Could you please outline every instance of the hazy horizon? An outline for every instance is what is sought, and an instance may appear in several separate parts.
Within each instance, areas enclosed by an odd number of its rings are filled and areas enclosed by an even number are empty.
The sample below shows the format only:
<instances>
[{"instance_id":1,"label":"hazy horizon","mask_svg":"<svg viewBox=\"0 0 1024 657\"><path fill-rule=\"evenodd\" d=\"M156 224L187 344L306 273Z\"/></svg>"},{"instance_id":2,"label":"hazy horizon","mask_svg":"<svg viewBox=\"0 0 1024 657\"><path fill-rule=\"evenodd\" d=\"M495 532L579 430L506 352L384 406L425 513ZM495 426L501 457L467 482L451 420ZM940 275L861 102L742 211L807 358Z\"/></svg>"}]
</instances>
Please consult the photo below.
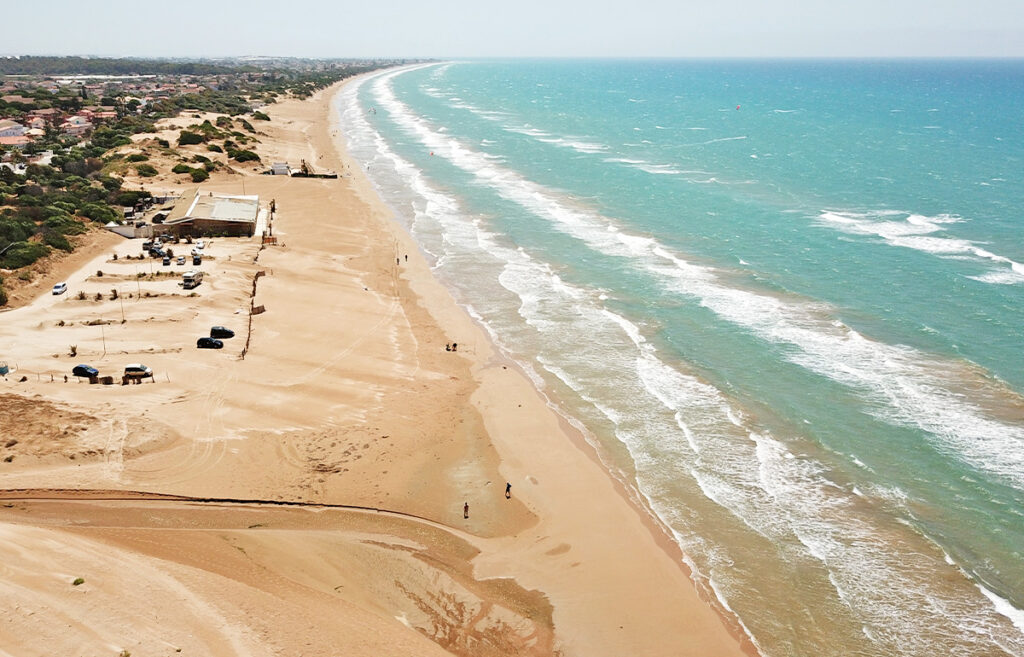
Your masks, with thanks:
<instances>
[{"instance_id":1,"label":"hazy horizon","mask_svg":"<svg viewBox=\"0 0 1024 657\"><path fill-rule=\"evenodd\" d=\"M1024 58L1024 13L1014 0L948 0L943 3L909 0L896 4L880 0L812 7L798 0L778 0L770 4L749 0L727 0L718 4L641 0L631 3L522 0L516 4L490 5L457 0L438 6L409 2L344 6L319 0L283 5L262 0L229 7L189 0L169 5L140 5L121 0L111 0L99 11L82 12L80 3L58 0L48 3L44 21L35 7L23 2L4 9L6 25L17 29L7 29L0 56L29 55L162 58L275 57L332 58L804 58Z\"/></svg>"}]
</instances>

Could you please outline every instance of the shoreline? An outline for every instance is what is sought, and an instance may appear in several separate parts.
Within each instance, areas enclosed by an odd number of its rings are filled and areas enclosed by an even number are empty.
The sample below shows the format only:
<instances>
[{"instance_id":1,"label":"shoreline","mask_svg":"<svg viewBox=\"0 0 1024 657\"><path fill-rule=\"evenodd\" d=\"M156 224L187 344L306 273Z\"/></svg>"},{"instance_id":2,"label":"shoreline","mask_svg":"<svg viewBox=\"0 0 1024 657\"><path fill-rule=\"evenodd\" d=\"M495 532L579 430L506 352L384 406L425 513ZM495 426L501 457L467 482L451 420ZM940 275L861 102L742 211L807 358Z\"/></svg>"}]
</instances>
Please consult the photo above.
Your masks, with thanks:
<instances>
[{"instance_id":1,"label":"shoreline","mask_svg":"<svg viewBox=\"0 0 1024 657\"><path fill-rule=\"evenodd\" d=\"M210 279L197 299L171 294L133 301L121 326L109 328L102 346L82 322L64 328L63 320L117 312L113 301L89 306L45 296L5 316L11 324L0 328L0 350L36 350L25 362L38 369L68 366L68 357L48 353L75 338L82 360L110 366L142 357L167 377L158 384L115 390L37 381L0 383L0 392L35 414L39 426L73 427L49 439L27 432L0 473L0 488L96 488L204 498L262 499L381 508L438 524L428 533L376 513L370 530L341 510L253 510L244 522L176 503L154 519L140 502L20 501L0 509L0 533L10 538L0 552L21 586L5 590L20 609L33 603L24 593L59 586L32 573L56 568L106 550L138 572L119 573L112 561L100 577L87 574L94 597L123 612L114 618L92 618L68 637L105 637L105 646L132 627L139 636L185 644L210 654L335 654L340 636L349 654L513 654L616 655L623 654L740 655L757 653L690 579L676 545L601 462L599 452L565 418L436 278L413 240L344 149L337 127L336 99L348 80L306 99L273 104L259 151L275 161L306 160L318 168L334 168L342 178L326 180L232 174L213 177L202 189L277 199L276 247L214 239ZM180 336L236 315L258 271L264 271L253 301L268 311L253 318L252 346L243 360L233 353L197 354ZM170 627L152 626L117 589L137 585L177 622ZM88 616L81 596L53 593L50 614L75 619ZM328 637L303 634L305 613L336 629ZM193 614L175 614L166 601L187 589ZM21 637L41 632L35 615L14 616ZM450 338L471 348L448 354L442 347ZM44 634L43 645L57 650L70 645ZM148 654L145 645L130 644L133 654ZM511 500L503 496L504 481L512 483ZM90 283L80 271L74 285Z\"/></svg>"},{"instance_id":2,"label":"shoreline","mask_svg":"<svg viewBox=\"0 0 1024 657\"><path fill-rule=\"evenodd\" d=\"M562 435L567 438L575 449L603 471L624 502L632 507L641 523L647 528L654 543L670 559L674 561L702 602L715 613L744 653L751 657L760 657L760 653L743 628L739 619L721 603L707 585L700 586L694 581L690 567L686 564L683 551L672 537L667 527L650 507L642 493L610 470L607 462L601 454L599 445L593 443L575 426L553 400L534 385L519 363L504 354L493 342L485 329L449 292L450 299L474 326L478 336L488 345L489 353L515 369L520 377L527 383L540 402L549 408L556 417ZM361 199L368 197L383 206L384 211L392 215L390 222L394 232L399 233L418 250L418 246L406 227L394 218L394 212L379 194L362 169L350 154L338 124L338 110L342 91L354 78L338 84L327 103L330 110L330 127L334 145L342 162L358 182ZM479 400L473 403L482 411L487 402ZM430 277L433 283L445 287L436 278ZM374 75L370 73L359 76Z\"/></svg>"}]
</instances>

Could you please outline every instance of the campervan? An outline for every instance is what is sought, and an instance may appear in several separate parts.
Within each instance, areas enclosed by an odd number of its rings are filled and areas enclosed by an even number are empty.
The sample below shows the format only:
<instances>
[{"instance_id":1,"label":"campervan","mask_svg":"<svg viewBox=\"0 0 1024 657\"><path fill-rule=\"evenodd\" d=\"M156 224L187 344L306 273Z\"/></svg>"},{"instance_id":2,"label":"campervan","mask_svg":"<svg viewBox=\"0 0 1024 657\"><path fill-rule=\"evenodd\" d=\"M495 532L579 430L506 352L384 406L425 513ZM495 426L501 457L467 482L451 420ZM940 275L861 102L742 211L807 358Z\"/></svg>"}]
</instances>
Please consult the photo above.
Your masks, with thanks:
<instances>
[{"instance_id":1,"label":"campervan","mask_svg":"<svg viewBox=\"0 0 1024 657\"><path fill-rule=\"evenodd\" d=\"M202 282L203 278L203 272L193 270L183 274L183 285L184 289L192 289L199 286Z\"/></svg>"}]
</instances>

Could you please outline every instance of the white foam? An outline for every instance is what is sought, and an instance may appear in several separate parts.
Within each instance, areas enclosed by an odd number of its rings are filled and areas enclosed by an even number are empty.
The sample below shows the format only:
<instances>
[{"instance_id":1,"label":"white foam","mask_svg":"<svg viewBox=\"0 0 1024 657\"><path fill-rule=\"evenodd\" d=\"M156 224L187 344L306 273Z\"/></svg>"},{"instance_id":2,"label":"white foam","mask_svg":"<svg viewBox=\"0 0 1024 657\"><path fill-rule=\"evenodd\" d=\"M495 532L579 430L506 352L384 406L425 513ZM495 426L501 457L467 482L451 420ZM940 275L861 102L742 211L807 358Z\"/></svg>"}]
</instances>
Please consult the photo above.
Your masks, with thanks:
<instances>
[{"instance_id":1,"label":"white foam","mask_svg":"<svg viewBox=\"0 0 1024 657\"><path fill-rule=\"evenodd\" d=\"M506 126L504 129L509 132L521 134L534 137L551 137L550 133L528 126Z\"/></svg>"},{"instance_id":2,"label":"white foam","mask_svg":"<svg viewBox=\"0 0 1024 657\"><path fill-rule=\"evenodd\" d=\"M981 593L992 602L997 612L1010 620L1017 629L1024 633L1024 611L1015 607L1008 601L988 589L980 584L976 584Z\"/></svg>"},{"instance_id":3,"label":"white foam","mask_svg":"<svg viewBox=\"0 0 1024 657\"><path fill-rule=\"evenodd\" d=\"M1024 283L1024 265L980 247L976 242L951 236L933 234L947 231L946 226L962 222L963 218L953 215L939 215L931 217L916 214L891 211L872 213L863 213L824 211L818 217L820 223L840 230L848 234L879 237L892 246L907 248L948 258L967 257L976 261L990 261L1006 268L983 275L972 277L976 280L1001 284Z\"/></svg>"},{"instance_id":4,"label":"white foam","mask_svg":"<svg viewBox=\"0 0 1024 657\"><path fill-rule=\"evenodd\" d=\"M743 140L747 139L747 136L737 136L735 137L730 137L714 139L702 142L698 145L707 145L717 143L732 141Z\"/></svg>"}]
</instances>

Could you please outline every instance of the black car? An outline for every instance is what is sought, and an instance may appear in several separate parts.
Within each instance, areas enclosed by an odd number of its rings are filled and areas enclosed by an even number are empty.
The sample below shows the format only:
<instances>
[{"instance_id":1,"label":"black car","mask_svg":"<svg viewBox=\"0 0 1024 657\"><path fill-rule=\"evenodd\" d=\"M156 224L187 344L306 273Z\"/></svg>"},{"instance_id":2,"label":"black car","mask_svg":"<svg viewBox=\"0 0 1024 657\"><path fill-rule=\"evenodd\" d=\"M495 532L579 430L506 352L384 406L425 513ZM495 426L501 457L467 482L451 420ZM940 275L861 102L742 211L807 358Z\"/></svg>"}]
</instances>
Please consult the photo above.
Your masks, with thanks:
<instances>
[{"instance_id":1,"label":"black car","mask_svg":"<svg viewBox=\"0 0 1024 657\"><path fill-rule=\"evenodd\" d=\"M210 338L232 338L235 334L233 330L226 328L222 326L215 326L210 329Z\"/></svg>"},{"instance_id":2,"label":"black car","mask_svg":"<svg viewBox=\"0 0 1024 657\"><path fill-rule=\"evenodd\" d=\"M73 376L90 378L98 376L99 373L97 369L85 364L79 364L74 367L72 371Z\"/></svg>"},{"instance_id":3,"label":"black car","mask_svg":"<svg viewBox=\"0 0 1024 657\"><path fill-rule=\"evenodd\" d=\"M221 340L209 337L202 337L197 340L197 348L204 349L219 349L223 348L223 343Z\"/></svg>"}]
</instances>

